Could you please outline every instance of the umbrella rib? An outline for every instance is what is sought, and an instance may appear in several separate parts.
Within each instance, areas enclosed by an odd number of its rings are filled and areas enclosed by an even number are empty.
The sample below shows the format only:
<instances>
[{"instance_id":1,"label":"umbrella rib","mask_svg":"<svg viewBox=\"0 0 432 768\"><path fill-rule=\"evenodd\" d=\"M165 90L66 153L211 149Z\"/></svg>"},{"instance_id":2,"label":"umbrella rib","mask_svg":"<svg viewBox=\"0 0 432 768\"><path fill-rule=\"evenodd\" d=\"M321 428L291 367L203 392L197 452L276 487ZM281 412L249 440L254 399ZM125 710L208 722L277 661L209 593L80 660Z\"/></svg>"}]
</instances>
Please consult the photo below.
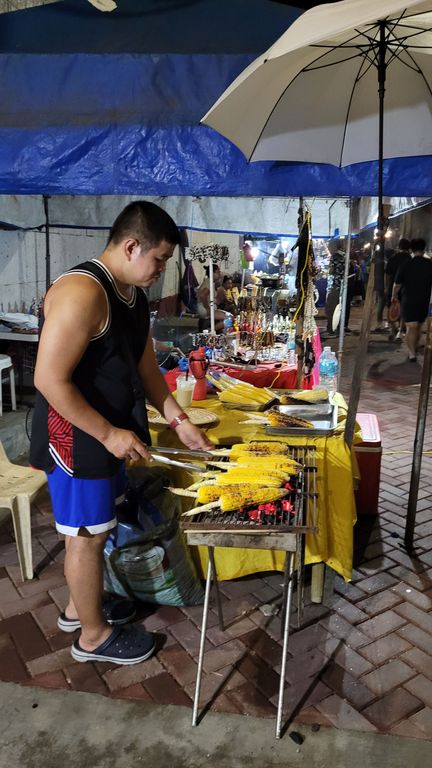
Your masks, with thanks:
<instances>
[{"instance_id":1,"label":"umbrella rib","mask_svg":"<svg viewBox=\"0 0 432 768\"><path fill-rule=\"evenodd\" d=\"M344 127L343 136L341 144L341 147L339 163L339 167L342 167L342 161L347 131L349 116L354 95L355 89L359 80L363 75L359 75L364 64L364 60L362 60L356 77L353 84L347 108Z\"/></svg>"}]
</instances>

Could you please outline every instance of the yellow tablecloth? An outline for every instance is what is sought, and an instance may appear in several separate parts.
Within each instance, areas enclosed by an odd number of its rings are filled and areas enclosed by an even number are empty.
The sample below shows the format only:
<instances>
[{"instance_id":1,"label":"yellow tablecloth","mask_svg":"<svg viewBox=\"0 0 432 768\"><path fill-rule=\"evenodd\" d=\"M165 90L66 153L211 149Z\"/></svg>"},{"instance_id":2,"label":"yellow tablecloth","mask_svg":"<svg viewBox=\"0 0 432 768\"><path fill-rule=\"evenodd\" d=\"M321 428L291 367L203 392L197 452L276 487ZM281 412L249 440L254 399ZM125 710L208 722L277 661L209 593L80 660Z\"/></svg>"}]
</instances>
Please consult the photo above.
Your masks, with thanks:
<instances>
[{"instance_id":1,"label":"yellow tablecloth","mask_svg":"<svg viewBox=\"0 0 432 768\"><path fill-rule=\"evenodd\" d=\"M353 546L353 526L356 516L353 488L353 480L356 475L356 465L352 453L345 443L341 433L328 437L288 437L285 442L295 445L316 445L318 508L318 533L306 535L305 563L309 564L324 562L347 580L351 579ZM271 570L284 570L285 553L281 551L216 548L215 554L218 577L223 580L235 578L257 572ZM270 439L263 430L255 425L241 424L247 419L244 412L225 409L217 399L208 399L204 401L194 402L193 406L206 408L218 416L218 422L207 430L208 437L217 445L229 445L240 442L248 442L253 439ZM175 446L179 444L176 433L167 428L158 427L151 430L153 445ZM184 487L193 482L193 475L183 470L172 470L175 484ZM199 546L194 553L195 560L204 575L207 565L207 549Z\"/></svg>"}]
</instances>

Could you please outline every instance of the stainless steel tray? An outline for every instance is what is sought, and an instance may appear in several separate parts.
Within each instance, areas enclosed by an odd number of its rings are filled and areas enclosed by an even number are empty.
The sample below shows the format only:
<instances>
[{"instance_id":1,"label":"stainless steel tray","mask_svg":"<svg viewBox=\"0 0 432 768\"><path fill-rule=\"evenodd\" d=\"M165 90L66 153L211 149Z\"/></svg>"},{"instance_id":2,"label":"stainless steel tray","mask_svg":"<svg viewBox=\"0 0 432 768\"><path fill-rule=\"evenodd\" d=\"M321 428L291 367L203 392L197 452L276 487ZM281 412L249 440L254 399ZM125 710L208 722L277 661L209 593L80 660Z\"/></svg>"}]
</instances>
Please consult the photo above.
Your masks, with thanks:
<instances>
[{"instance_id":1,"label":"stainless steel tray","mask_svg":"<svg viewBox=\"0 0 432 768\"><path fill-rule=\"evenodd\" d=\"M229 403L221 401L224 408L245 411L261 412L269 409L274 406L278 403L278 398L273 398L265 403L259 404L251 404Z\"/></svg>"},{"instance_id":2,"label":"stainless steel tray","mask_svg":"<svg viewBox=\"0 0 432 768\"><path fill-rule=\"evenodd\" d=\"M288 435L311 436L326 436L334 434L337 426L338 412L337 405L330 405L331 412L327 414L317 415L310 419L312 415L310 410L306 411L303 407L301 413L297 410L289 413L300 418L305 418L312 423L313 427L288 427L274 426L266 425L265 432L270 435ZM286 414L285 408L291 408L291 406L280 406L279 409Z\"/></svg>"},{"instance_id":3,"label":"stainless steel tray","mask_svg":"<svg viewBox=\"0 0 432 768\"><path fill-rule=\"evenodd\" d=\"M329 403L319 403L311 405L303 404L304 403L296 405L281 405L277 408L280 412L289 415L297 416L300 418L304 418L308 420L312 420L312 418L316 418L329 417L333 411L333 406Z\"/></svg>"}]
</instances>

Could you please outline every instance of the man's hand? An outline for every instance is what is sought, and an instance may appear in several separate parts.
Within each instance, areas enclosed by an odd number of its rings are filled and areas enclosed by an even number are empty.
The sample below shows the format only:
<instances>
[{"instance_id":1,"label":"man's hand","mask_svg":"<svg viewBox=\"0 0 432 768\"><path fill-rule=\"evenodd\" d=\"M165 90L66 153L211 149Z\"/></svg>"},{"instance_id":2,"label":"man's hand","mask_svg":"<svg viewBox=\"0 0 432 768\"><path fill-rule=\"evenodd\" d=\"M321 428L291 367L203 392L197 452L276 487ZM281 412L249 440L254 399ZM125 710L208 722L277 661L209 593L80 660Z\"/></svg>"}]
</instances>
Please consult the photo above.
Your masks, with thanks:
<instances>
[{"instance_id":1,"label":"man's hand","mask_svg":"<svg viewBox=\"0 0 432 768\"><path fill-rule=\"evenodd\" d=\"M183 444L191 450L210 450L215 446L208 438L204 431L201 430L188 419L181 422L176 428L176 433Z\"/></svg>"},{"instance_id":2,"label":"man's hand","mask_svg":"<svg viewBox=\"0 0 432 768\"><path fill-rule=\"evenodd\" d=\"M134 432L128 430L112 427L109 432L108 436L103 442L106 449L115 456L120 459L130 459L135 461L142 458L148 461L152 460L150 453L142 441L137 436Z\"/></svg>"}]
</instances>

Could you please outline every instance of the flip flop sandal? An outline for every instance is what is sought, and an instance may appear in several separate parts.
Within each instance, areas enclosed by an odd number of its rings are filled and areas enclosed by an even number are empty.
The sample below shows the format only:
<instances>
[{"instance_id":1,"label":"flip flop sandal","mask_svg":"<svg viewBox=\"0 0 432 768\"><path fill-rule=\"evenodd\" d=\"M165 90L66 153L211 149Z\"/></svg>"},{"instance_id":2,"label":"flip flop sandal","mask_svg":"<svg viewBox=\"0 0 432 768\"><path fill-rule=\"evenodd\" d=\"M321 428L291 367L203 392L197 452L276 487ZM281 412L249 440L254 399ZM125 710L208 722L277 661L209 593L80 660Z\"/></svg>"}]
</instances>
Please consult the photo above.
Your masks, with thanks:
<instances>
[{"instance_id":1,"label":"flip flop sandal","mask_svg":"<svg viewBox=\"0 0 432 768\"><path fill-rule=\"evenodd\" d=\"M156 647L155 638L153 634L137 628L127 628L117 627L107 639L93 651L86 651L82 649L77 639L72 645L71 650L71 654L75 661L81 662L92 661L109 662L121 665L130 665L139 663L149 658L153 653Z\"/></svg>"},{"instance_id":2,"label":"flip flop sandal","mask_svg":"<svg viewBox=\"0 0 432 768\"><path fill-rule=\"evenodd\" d=\"M110 625L123 625L133 620L136 615L136 608L132 601L121 599L110 599L103 602L102 608L105 618ZM70 619L62 612L57 621L58 628L65 632L71 633L81 628L81 624L79 619Z\"/></svg>"}]
</instances>

